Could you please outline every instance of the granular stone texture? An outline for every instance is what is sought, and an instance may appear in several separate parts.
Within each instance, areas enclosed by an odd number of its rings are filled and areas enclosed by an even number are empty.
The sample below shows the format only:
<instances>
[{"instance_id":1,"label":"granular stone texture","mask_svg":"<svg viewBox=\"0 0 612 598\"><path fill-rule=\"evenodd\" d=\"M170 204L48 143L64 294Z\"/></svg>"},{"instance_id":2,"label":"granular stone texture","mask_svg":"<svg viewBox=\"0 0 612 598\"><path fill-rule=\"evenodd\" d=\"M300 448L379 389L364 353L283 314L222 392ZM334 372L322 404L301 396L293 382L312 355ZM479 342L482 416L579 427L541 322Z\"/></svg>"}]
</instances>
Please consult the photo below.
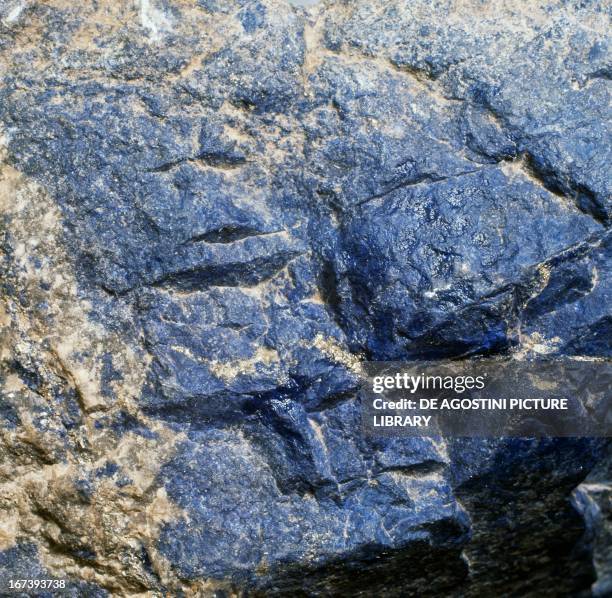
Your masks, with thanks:
<instances>
[{"instance_id":1,"label":"granular stone texture","mask_svg":"<svg viewBox=\"0 0 612 598\"><path fill-rule=\"evenodd\" d=\"M585 596L610 589L610 479L604 439L366 439L361 432L357 382L362 361L411 360L499 355L527 358L539 355L608 359L612 356L610 65L610 6L605 1L353 0L320 1L250 0L0 0L0 578L64 578L69 596ZM578 487L599 462L593 479Z\"/></svg>"}]
</instances>

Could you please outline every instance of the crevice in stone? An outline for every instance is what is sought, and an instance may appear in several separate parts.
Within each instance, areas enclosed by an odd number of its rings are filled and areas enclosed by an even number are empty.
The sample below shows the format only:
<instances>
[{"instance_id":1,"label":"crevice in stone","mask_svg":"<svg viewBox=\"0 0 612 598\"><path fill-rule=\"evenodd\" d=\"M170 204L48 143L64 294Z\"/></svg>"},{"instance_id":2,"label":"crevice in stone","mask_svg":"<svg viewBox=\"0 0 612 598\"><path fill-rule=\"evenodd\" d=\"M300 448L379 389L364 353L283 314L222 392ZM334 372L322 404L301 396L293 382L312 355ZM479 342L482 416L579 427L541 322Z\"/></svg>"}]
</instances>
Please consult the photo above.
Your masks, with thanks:
<instances>
[{"instance_id":1,"label":"crevice in stone","mask_svg":"<svg viewBox=\"0 0 612 598\"><path fill-rule=\"evenodd\" d=\"M146 172L153 173L163 173L171 171L174 168L186 163L197 163L214 168L226 170L232 170L240 167L247 163L246 157L240 156L230 156L214 153L203 153L193 157L188 157L166 162L157 166L147 169Z\"/></svg>"},{"instance_id":2,"label":"crevice in stone","mask_svg":"<svg viewBox=\"0 0 612 598\"><path fill-rule=\"evenodd\" d=\"M395 472L410 476L418 477L418 476L435 474L443 472L444 470L448 468L448 464L430 459L422 462L409 465L404 465L385 467L377 471L377 475L384 473Z\"/></svg>"},{"instance_id":3,"label":"crevice in stone","mask_svg":"<svg viewBox=\"0 0 612 598\"><path fill-rule=\"evenodd\" d=\"M404 188L422 185L429 185L477 173L486 168L476 168L452 175L445 175L423 174L417 177L402 182L377 194L368 197L354 204L358 207L375 200L380 199L396 191Z\"/></svg>"},{"instance_id":4,"label":"crevice in stone","mask_svg":"<svg viewBox=\"0 0 612 598\"><path fill-rule=\"evenodd\" d=\"M197 235L186 240L183 245L201 242L213 244L229 244L249 238L271 235L282 232L281 230L266 232L262 232L252 227L239 225L226 225L210 231Z\"/></svg>"},{"instance_id":5,"label":"crevice in stone","mask_svg":"<svg viewBox=\"0 0 612 598\"><path fill-rule=\"evenodd\" d=\"M333 264L328 260L324 260L322 264L319 280L319 285L321 297L326 305L329 309L334 320L340 329L344 330L342 313L341 308L342 299L338 290L338 279Z\"/></svg>"},{"instance_id":6,"label":"crevice in stone","mask_svg":"<svg viewBox=\"0 0 612 598\"><path fill-rule=\"evenodd\" d=\"M166 274L160 278L145 285L152 287L170 288L190 292L205 290L211 286L228 287L252 287L272 278L277 274L291 261L301 254L296 251L290 251L262 257L246 262L239 262L215 265L215 264L204 265Z\"/></svg>"},{"instance_id":7,"label":"crevice in stone","mask_svg":"<svg viewBox=\"0 0 612 598\"><path fill-rule=\"evenodd\" d=\"M533 155L528 152L524 152L519 161L527 175L538 183L548 191L559 197L569 201L579 210L592 218L599 224L603 226L609 226L609 217L599 202L594 192L584 185L568 178L562 182L559 177L559 173L538 165Z\"/></svg>"}]
</instances>

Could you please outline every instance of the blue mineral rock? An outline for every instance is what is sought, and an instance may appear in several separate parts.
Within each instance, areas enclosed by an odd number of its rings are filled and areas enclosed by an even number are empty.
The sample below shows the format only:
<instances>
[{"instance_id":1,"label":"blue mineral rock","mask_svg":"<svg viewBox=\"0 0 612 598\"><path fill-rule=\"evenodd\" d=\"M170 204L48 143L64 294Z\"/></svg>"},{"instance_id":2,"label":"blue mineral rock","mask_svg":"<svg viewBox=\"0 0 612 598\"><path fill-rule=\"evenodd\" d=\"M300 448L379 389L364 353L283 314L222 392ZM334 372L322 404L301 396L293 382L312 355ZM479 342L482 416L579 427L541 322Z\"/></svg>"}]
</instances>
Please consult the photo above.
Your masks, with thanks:
<instances>
[{"instance_id":1,"label":"blue mineral rock","mask_svg":"<svg viewBox=\"0 0 612 598\"><path fill-rule=\"evenodd\" d=\"M612 213L609 5L602 1L547 0L542 3L374 0L140 0L128 4L104 0L11 0L0 3L0 582L3 596L10 579L64 579L66 596L542 596L605 595L610 587L610 461L605 438L492 439L368 437L362 429L358 382L362 362L546 355L605 359L611 357L612 311L610 220Z\"/></svg>"}]
</instances>

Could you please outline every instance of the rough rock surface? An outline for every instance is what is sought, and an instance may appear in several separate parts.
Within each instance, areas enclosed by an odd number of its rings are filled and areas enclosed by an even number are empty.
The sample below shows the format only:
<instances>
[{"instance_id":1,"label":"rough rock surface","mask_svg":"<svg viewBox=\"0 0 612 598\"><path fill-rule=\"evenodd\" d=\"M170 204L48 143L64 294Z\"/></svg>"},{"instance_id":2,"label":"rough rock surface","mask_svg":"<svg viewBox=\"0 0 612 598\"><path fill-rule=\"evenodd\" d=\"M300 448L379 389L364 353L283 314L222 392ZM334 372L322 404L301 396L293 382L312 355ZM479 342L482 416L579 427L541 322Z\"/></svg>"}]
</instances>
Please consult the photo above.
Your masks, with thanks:
<instances>
[{"instance_id":1,"label":"rough rock surface","mask_svg":"<svg viewBox=\"0 0 612 598\"><path fill-rule=\"evenodd\" d=\"M609 501L609 471L575 491L607 449L602 440L365 440L354 388L360 361L517 353L611 357L610 198L609 6L605 1L483 2L475 0L342 0L325 2L268 0L82 0L2 0L0 15L0 579L50 576L68 579L67 596L212 595L563 596L610 588L609 542L594 500Z\"/></svg>"},{"instance_id":2,"label":"rough rock surface","mask_svg":"<svg viewBox=\"0 0 612 598\"><path fill-rule=\"evenodd\" d=\"M612 453L609 452L607 457L597 464L579 490L582 494L586 508L584 512L587 518L591 516L594 530L594 561L597 573L597 580L592 589L594 597L604 597L612 594Z\"/></svg>"}]
</instances>

